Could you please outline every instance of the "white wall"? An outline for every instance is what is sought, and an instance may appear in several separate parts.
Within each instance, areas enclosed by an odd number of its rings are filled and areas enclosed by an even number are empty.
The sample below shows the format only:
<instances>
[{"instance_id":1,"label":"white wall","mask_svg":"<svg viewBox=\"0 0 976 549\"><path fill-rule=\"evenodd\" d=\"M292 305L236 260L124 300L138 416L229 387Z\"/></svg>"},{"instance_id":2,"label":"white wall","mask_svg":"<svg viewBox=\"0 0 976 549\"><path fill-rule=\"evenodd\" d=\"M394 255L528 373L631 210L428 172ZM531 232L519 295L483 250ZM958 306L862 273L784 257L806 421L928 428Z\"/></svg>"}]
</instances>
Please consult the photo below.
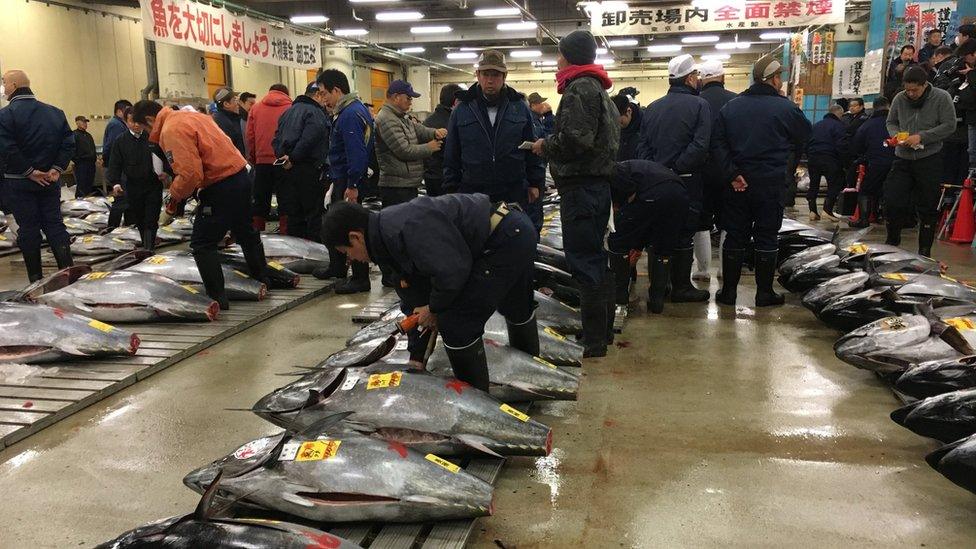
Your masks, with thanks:
<instances>
[{"instance_id":1,"label":"white wall","mask_svg":"<svg viewBox=\"0 0 976 549\"><path fill-rule=\"evenodd\" d=\"M159 97L164 101L197 106L209 102L207 82L207 72L203 52L185 47L156 43L157 74L159 79Z\"/></svg>"}]
</instances>

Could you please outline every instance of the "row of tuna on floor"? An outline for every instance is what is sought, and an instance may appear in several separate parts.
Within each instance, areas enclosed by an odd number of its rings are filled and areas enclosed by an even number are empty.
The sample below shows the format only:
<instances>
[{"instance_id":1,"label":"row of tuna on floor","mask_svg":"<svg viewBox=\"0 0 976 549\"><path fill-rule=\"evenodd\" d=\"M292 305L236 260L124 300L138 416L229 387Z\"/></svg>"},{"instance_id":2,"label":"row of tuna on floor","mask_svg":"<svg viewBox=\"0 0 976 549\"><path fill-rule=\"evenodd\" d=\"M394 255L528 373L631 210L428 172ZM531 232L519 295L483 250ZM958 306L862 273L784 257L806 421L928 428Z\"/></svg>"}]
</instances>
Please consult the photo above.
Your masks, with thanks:
<instances>
[{"instance_id":1,"label":"row of tuna on floor","mask_svg":"<svg viewBox=\"0 0 976 549\"><path fill-rule=\"evenodd\" d=\"M930 258L911 253L894 246L864 242L867 230L834 235L796 222L786 222L780 233L780 284L794 292L803 292L802 303L827 325L847 333L834 344L835 355L848 364L877 373L911 402L891 413L892 420L918 434L948 443L927 455L925 461L956 484L976 493L976 288L946 275L945 266Z\"/></svg>"}]
</instances>

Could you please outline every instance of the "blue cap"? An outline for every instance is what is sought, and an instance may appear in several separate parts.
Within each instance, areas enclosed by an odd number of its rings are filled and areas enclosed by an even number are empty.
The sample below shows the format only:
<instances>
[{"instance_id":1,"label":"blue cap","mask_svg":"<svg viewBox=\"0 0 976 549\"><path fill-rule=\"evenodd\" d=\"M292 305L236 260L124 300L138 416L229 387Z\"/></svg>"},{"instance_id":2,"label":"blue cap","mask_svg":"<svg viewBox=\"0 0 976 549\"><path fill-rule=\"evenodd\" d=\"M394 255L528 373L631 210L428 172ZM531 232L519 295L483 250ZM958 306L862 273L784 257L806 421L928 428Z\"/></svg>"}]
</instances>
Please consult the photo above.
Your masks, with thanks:
<instances>
[{"instance_id":1,"label":"blue cap","mask_svg":"<svg viewBox=\"0 0 976 549\"><path fill-rule=\"evenodd\" d=\"M387 97L391 96L395 94L405 94L416 99L422 95L415 92L410 84L402 80L393 80L387 90Z\"/></svg>"}]
</instances>

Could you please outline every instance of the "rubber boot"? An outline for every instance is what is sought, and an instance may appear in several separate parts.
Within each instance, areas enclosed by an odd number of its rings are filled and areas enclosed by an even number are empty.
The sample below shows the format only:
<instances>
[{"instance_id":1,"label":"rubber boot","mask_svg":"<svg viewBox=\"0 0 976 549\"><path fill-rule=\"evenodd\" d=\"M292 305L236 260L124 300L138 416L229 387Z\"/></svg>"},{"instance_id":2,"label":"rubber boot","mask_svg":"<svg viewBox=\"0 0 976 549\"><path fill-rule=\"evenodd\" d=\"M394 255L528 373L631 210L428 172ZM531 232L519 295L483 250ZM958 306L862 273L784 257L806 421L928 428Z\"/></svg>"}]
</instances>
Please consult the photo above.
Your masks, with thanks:
<instances>
[{"instance_id":1,"label":"rubber boot","mask_svg":"<svg viewBox=\"0 0 976 549\"><path fill-rule=\"evenodd\" d=\"M712 254L711 235L710 231L705 230L696 232L693 239L695 263L697 266L692 277L693 280L710 281L710 271Z\"/></svg>"},{"instance_id":2,"label":"rubber boot","mask_svg":"<svg viewBox=\"0 0 976 549\"><path fill-rule=\"evenodd\" d=\"M220 310L229 310L229 304L225 291L223 273L219 255L216 251L201 251L193 253L193 255L205 289L206 294L220 305Z\"/></svg>"},{"instance_id":3,"label":"rubber boot","mask_svg":"<svg viewBox=\"0 0 976 549\"><path fill-rule=\"evenodd\" d=\"M583 332L582 336L584 349L583 358L605 357L607 353L607 340L606 336L607 316L607 310L602 283L598 284L582 284L580 290L580 306Z\"/></svg>"},{"instance_id":4,"label":"rubber boot","mask_svg":"<svg viewBox=\"0 0 976 549\"><path fill-rule=\"evenodd\" d=\"M25 249L21 250L27 272L29 282L33 283L43 278L43 273L41 255L41 249L39 248L29 250Z\"/></svg>"},{"instance_id":5,"label":"rubber boot","mask_svg":"<svg viewBox=\"0 0 976 549\"><path fill-rule=\"evenodd\" d=\"M887 235L886 239L885 244L896 246L900 246L901 242L901 230L890 222L886 224L886 229Z\"/></svg>"},{"instance_id":6,"label":"rubber boot","mask_svg":"<svg viewBox=\"0 0 976 549\"><path fill-rule=\"evenodd\" d=\"M660 256L656 255L651 258L649 268L651 272L651 283L648 290L648 296L647 307L648 311L655 314L659 314L663 312L665 299L666 281L670 278L671 260L670 256Z\"/></svg>"},{"instance_id":7,"label":"rubber boot","mask_svg":"<svg viewBox=\"0 0 976 549\"><path fill-rule=\"evenodd\" d=\"M369 268L368 264L356 261L352 261L352 277L342 281L335 286L334 292L341 295L368 292L372 289L369 278Z\"/></svg>"},{"instance_id":8,"label":"rubber boot","mask_svg":"<svg viewBox=\"0 0 976 549\"><path fill-rule=\"evenodd\" d=\"M73 266L73 261L69 243L61 243L63 244L51 245L51 252L54 257L59 270Z\"/></svg>"},{"instance_id":9,"label":"rubber boot","mask_svg":"<svg viewBox=\"0 0 976 549\"><path fill-rule=\"evenodd\" d=\"M520 324L516 324L506 321L507 328L509 339L509 345L533 356L539 356L540 348L537 318L534 311L532 315L527 321Z\"/></svg>"},{"instance_id":10,"label":"rubber boot","mask_svg":"<svg viewBox=\"0 0 976 549\"><path fill-rule=\"evenodd\" d=\"M259 232L263 232L266 228L266 218L262 216L252 216L252 226L255 230Z\"/></svg>"},{"instance_id":11,"label":"rubber boot","mask_svg":"<svg viewBox=\"0 0 976 549\"><path fill-rule=\"evenodd\" d=\"M614 288L614 304L627 306L629 302L630 282L630 262L627 254L619 254L609 253L611 268L613 272Z\"/></svg>"},{"instance_id":12,"label":"rubber boot","mask_svg":"<svg viewBox=\"0 0 976 549\"><path fill-rule=\"evenodd\" d=\"M457 379L485 392L489 392L489 379L487 362L483 339L479 337L476 341L463 348L454 348L444 345L454 374Z\"/></svg>"},{"instance_id":13,"label":"rubber boot","mask_svg":"<svg viewBox=\"0 0 976 549\"><path fill-rule=\"evenodd\" d=\"M722 289L716 295L716 302L727 305L733 306L736 304L737 292L737 287L741 276L741 272L744 261L745 251L740 249L735 250L731 249L723 249L722 259L723 279Z\"/></svg>"},{"instance_id":14,"label":"rubber boot","mask_svg":"<svg viewBox=\"0 0 976 549\"><path fill-rule=\"evenodd\" d=\"M671 303L692 302L708 302L710 295L707 290L699 290L692 284L690 279L693 256L693 249L687 248L673 251L671 262L671 287L670 299Z\"/></svg>"},{"instance_id":15,"label":"rubber boot","mask_svg":"<svg viewBox=\"0 0 976 549\"><path fill-rule=\"evenodd\" d=\"M290 235L289 230L289 215L279 215L278 226L278 235Z\"/></svg>"},{"instance_id":16,"label":"rubber boot","mask_svg":"<svg viewBox=\"0 0 976 549\"><path fill-rule=\"evenodd\" d=\"M932 257L931 252L935 234L935 227L933 223L929 222L921 222L919 226L918 241L918 253L923 256L928 257Z\"/></svg>"},{"instance_id":17,"label":"rubber boot","mask_svg":"<svg viewBox=\"0 0 976 549\"><path fill-rule=\"evenodd\" d=\"M261 239L257 239L254 244L241 247L251 277L265 284L267 288L269 283L266 272L267 268L266 256Z\"/></svg>"},{"instance_id":18,"label":"rubber boot","mask_svg":"<svg viewBox=\"0 0 976 549\"><path fill-rule=\"evenodd\" d=\"M329 256L329 265L328 269L321 270L318 274L313 274L316 278L325 279L334 278L339 279L343 279L347 278L349 268L347 264L345 255L341 254L332 248L328 248Z\"/></svg>"},{"instance_id":19,"label":"rubber boot","mask_svg":"<svg viewBox=\"0 0 976 549\"><path fill-rule=\"evenodd\" d=\"M860 228L865 228L870 226L870 210L871 206L870 202L870 198L861 194L858 198L858 209L859 217L857 222L851 223L851 227Z\"/></svg>"},{"instance_id":20,"label":"rubber boot","mask_svg":"<svg viewBox=\"0 0 976 549\"><path fill-rule=\"evenodd\" d=\"M607 325L606 340L608 346L613 344L615 339L614 327L616 315L616 304L615 299L616 289L615 285L614 272L608 269L604 278L603 295L607 312Z\"/></svg>"},{"instance_id":21,"label":"rubber boot","mask_svg":"<svg viewBox=\"0 0 976 549\"><path fill-rule=\"evenodd\" d=\"M759 251L757 250L755 254L755 261L756 265L755 276L757 288L756 297L756 306L759 307L781 305L785 303L785 297L776 293L773 289L773 282L777 261L777 251Z\"/></svg>"},{"instance_id":22,"label":"rubber boot","mask_svg":"<svg viewBox=\"0 0 976 549\"><path fill-rule=\"evenodd\" d=\"M155 250L156 242L157 231L154 229L145 229L140 232L141 236L142 244L143 248L151 252Z\"/></svg>"}]
</instances>

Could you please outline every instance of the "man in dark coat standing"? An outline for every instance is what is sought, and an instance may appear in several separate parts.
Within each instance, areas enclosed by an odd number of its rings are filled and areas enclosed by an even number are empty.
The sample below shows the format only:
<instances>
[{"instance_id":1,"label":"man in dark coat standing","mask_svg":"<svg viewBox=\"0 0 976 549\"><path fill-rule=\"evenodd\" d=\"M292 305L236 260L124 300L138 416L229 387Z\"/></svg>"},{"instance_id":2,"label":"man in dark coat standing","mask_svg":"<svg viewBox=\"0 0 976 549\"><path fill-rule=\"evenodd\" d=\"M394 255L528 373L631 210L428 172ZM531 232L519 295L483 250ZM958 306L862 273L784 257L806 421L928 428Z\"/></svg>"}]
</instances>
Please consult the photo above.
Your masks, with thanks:
<instances>
[{"instance_id":1,"label":"man in dark coat standing","mask_svg":"<svg viewBox=\"0 0 976 549\"><path fill-rule=\"evenodd\" d=\"M823 206L824 215L833 221L837 221L832 209L844 185L844 175L841 165L842 156L847 155L847 127L841 119L843 108L839 105L832 105L822 119L814 125L807 149L810 184L807 197L811 220L820 220L817 208L817 201L822 176L827 179L827 194Z\"/></svg>"},{"instance_id":2,"label":"man in dark coat standing","mask_svg":"<svg viewBox=\"0 0 976 549\"><path fill-rule=\"evenodd\" d=\"M214 101L216 105L216 111L213 117L218 126L231 140L235 147L240 151L242 155L246 155L245 149L244 134L242 128L242 118L240 114L241 110L238 98L237 93L228 88L219 88L214 95Z\"/></svg>"},{"instance_id":3,"label":"man in dark coat standing","mask_svg":"<svg viewBox=\"0 0 976 549\"><path fill-rule=\"evenodd\" d=\"M125 109L133 107L131 102L125 99L119 99L113 106L113 117L108 123L104 131L102 143L102 163L105 168L110 164L112 146L115 140L129 131L124 118ZM125 196L114 197L109 215L108 228L114 228L120 226L128 206ZM125 186L124 176L121 185Z\"/></svg>"},{"instance_id":4,"label":"man in dark coat standing","mask_svg":"<svg viewBox=\"0 0 976 549\"><path fill-rule=\"evenodd\" d=\"M864 228L870 226L870 216L877 213L877 207L883 194L884 182L895 159L895 149L885 143L889 138L886 121L889 110L889 100L880 96L873 101L873 114L857 131L851 145L851 149L856 158L854 166L864 165L866 169L858 194L859 220L853 226Z\"/></svg>"},{"instance_id":5,"label":"man in dark coat standing","mask_svg":"<svg viewBox=\"0 0 976 549\"><path fill-rule=\"evenodd\" d=\"M3 75L4 94L10 105L0 110L0 164L3 168L3 183L0 188L4 195L4 204L9 207L19 227L17 242L23 256L29 280L33 282L43 277L41 261L41 231L43 231L60 270L72 265L69 237L63 222L60 209L61 176L74 155L75 140L63 111L53 106L38 101L32 92L27 74L19 70L10 70Z\"/></svg>"},{"instance_id":6,"label":"man in dark coat standing","mask_svg":"<svg viewBox=\"0 0 976 549\"><path fill-rule=\"evenodd\" d=\"M448 126L451 114L457 102L456 94L464 89L456 84L447 84L441 88L438 104L433 111L423 122L426 127L433 128L444 128ZM444 154L443 149L433 153L430 157L425 160L424 183L428 196L434 197L443 194L442 186L443 177Z\"/></svg>"},{"instance_id":7,"label":"man in dark coat standing","mask_svg":"<svg viewBox=\"0 0 976 549\"><path fill-rule=\"evenodd\" d=\"M97 155L95 143L92 135L87 131L89 120L85 117L80 115L75 117L76 128L73 133L75 137L75 154L72 160L74 166L75 190L75 198L81 198L89 195L93 192Z\"/></svg>"}]
</instances>

